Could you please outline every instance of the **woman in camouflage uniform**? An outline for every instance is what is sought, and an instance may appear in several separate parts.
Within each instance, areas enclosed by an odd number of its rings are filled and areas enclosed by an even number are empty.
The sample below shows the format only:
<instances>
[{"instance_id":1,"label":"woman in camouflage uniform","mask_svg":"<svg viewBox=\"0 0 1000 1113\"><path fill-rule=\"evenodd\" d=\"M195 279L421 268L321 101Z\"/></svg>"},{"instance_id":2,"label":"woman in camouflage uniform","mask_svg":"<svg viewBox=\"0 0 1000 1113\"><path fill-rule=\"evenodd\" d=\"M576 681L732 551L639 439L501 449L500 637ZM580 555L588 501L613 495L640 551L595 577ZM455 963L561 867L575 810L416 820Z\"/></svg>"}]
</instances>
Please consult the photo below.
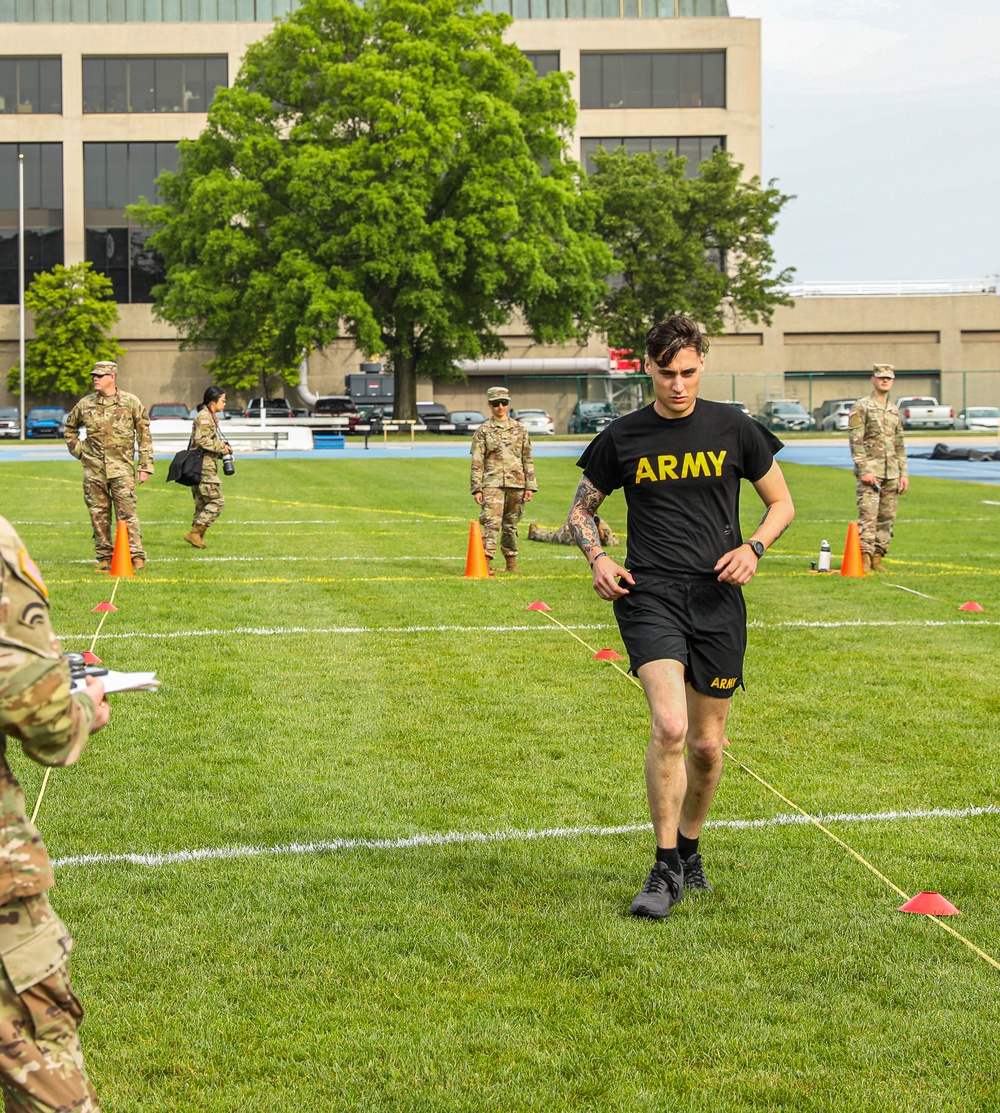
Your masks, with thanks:
<instances>
[{"instance_id":1,"label":"woman in camouflage uniform","mask_svg":"<svg viewBox=\"0 0 1000 1113\"><path fill-rule=\"evenodd\" d=\"M203 449L202 479L198 484L192 487L195 509L191 530L184 536L184 540L196 548L205 549L204 534L217 519L225 505L218 470L218 460L232 452L229 444L221 437L217 414L225 408L226 394L223 388L213 385L206 389L195 418L188 449Z\"/></svg>"},{"instance_id":2,"label":"woman in camouflage uniform","mask_svg":"<svg viewBox=\"0 0 1000 1113\"><path fill-rule=\"evenodd\" d=\"M517 572L518 538L517 526L523 514L523 504L531 501L537 489L529 434L522 424L509 416L510 396L506 387L492 387L487 390L487 399L493 415L474 432L471 447L472 459L470 485L472 496L481 507L480 520L487 565L494 559L498 538L508 572Z\"/></svg>"}]
</instances>

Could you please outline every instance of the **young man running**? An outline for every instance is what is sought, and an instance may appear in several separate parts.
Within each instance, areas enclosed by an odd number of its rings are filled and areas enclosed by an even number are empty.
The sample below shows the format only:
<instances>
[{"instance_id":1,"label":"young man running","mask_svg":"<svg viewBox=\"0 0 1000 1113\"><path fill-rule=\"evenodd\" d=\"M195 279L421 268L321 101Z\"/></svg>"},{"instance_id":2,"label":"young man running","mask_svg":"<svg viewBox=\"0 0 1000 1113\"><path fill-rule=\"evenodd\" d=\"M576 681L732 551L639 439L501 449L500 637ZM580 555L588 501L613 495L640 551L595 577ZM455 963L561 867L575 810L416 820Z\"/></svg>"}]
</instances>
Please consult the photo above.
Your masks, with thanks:
<instances>
[{"instance_id":1,"label":"young man running","mask_svg":"<svg viewBox=\"0 0 1000 1113\"><path fill-rule=\"evenodd\" d=\"M577 463L584 471L568 519L593 571L593 587L600 597L612 602L632 669L643 687L651 712L651 735L645 763L646 788L657 847L655 860L645 885L630 907L632 915L664 919L687 890L709 890L697 844L721 774L726 720L734 689L743 686L742 666L746 643L746 612L741 587L752 579L765 550L790 526L795 510L775 455L783 446L769 431L734 407L697 398L708 344L693 320L675 315L647 333L645 370L653 378L654 404L617 419L594 439ZM621 486L628 506L626 567L615 562L602 548L594 517L604 499ZM748 541L741 537L739 518L740 480L749 480L767 509Z\"/></svg>"}]
</instances>

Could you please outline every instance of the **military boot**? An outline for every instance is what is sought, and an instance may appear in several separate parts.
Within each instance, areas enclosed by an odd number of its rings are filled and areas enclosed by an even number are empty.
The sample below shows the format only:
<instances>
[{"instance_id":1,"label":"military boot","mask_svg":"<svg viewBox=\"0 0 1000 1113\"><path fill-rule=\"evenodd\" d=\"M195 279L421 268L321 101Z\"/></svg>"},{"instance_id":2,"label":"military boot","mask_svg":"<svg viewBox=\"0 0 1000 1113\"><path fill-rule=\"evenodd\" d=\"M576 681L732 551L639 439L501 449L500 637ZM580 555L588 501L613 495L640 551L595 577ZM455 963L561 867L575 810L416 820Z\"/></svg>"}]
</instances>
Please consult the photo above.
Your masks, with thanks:
<instances>
[{"instance_id":1,"label":"military boot","mask_svg":"<svg viewBox=\"0 0 1000 1113\"><path fill-rule=\"evenodd\" d=\"M876 573L884 571L882 560L884 554L880 551L876 551L872 554L871 561L871 571Z\"/></svg>"},{"instance_id":2,"label":"military boot","mask_svg":"<svg viewBox=\"0 0 1000 1113\"><path fill-rule=\"evenodd\" d=\"M509 573L518 573L519 571L516 560L516 554L505 554L506 567L505 571Z\"/></svg>"},{"instance_id":3,"label":"military boot","mask_svg":"<svg viewBox=\"0 0 1000 1113\"><path fill-rule=\"evenodd\" d=\"M205 526L192 526L191 530L183 536L183 539L195 548L202 549L206 547L203 539L205 531Z\"/></svg>"},{"instance_id":4,"label":"military boot","mask_svg":"<svg viewBox=\"0 0 1000 1113\"><path fill-rule=\"evenodd\" d=\"M863 574L870 574L873 570L873 561L872 554L863 551L862 556Z\"/></svg>"},{"instance_id":5,"label":"military boot","mask_svg":"<svg viewBox=\"0 0 1000 1113\"><path fill-rule=\"evenodd\" d=\"M536 523L530 523L528 531L528 540L536 540L535 535L538 527Z\"/></svg>"}]
</instances>

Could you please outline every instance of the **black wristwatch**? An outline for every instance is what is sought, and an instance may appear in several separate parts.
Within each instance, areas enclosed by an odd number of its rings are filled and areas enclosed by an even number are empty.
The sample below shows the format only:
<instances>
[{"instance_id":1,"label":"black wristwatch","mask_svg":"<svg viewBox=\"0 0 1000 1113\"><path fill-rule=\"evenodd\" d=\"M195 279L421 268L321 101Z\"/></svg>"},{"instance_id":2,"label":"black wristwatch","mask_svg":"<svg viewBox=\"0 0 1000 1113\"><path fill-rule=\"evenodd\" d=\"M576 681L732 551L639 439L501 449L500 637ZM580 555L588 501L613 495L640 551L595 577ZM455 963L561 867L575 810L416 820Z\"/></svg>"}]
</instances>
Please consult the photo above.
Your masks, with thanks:
<instances>
[{"instance_id":1,"label":"black wristwatch","mask_svg":"<svg viewBox=\"0 0 1000 1113\"><path fill-rule=\"evenodd\" d=\"M746 542L755 554L759 560L764 554L766 550L764 545L758 540L750 540Z\"/></svg>"}]
</instances>

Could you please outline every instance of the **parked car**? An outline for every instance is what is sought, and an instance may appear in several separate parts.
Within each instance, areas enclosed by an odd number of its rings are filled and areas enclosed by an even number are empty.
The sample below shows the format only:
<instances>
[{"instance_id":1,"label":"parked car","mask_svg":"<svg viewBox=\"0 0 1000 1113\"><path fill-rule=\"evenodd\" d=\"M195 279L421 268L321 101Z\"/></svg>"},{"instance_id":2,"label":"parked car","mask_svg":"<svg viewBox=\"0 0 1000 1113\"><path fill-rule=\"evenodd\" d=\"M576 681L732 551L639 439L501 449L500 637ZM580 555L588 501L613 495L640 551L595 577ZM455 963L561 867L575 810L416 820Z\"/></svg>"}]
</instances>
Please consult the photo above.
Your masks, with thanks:
<instances>
[{"instance_id":1,"label":"parked car","mask_svg":"<svg viewBox=\"0 0 1000 1113\"><path fill-rule=\"evenodd\" d=\"M600 431L621 415L615 406L609 402L581 402L577 403L569 419L568 426L569 433L595 433Z\"/></svg>"},{"instance_id":2,"label":"parked car","mask_svg":"<svg viewBox=\"0 0 1000 1113\"><path fill-rule=\"evenodd\" d=\"M485 415L477 411L456 411L448 414L448 423L454 425L453 432L457 435L470 435L486 421Z\"/></svg>"},{"instance_id":3,"label":"parked car","mask_svg":"<svg viewBox=\"0 0 1000 1113\"><path fill-rule=\"evenodd\" d=\"M163 419L180 419L185 420L189 419L191 412L188 406L178 403L158 403L151 406L149 410L149 419L152 421Z\"/></svg>"},{"instance_id":4,"label":"parked car","mask_svg":"<svg viewBox=\"0 0 1000 1113\"><path fill-rule=\"evenodd\" d=\"M747 416L752 416L749 408L743 403L739 401L725 400L723 404L729 405L738 409Z\"/></svg>"},{"instance_id":5,"label":"parked car","mask_svg":"<svg viewBox=\"0 0 1000 1113\"><path fill-rule=\"evenodd\" d=\"M826 415L821 422L821 429L825 431L846 431L848 427L849 417L856 404L853 400L839 403L838 407Z\"/></svg>"},{"instance_id":6,"label":"parked car","mask_svg":"<svg viewBox=\"0 0 1000 1113\"><path fill-rule=\"evenodd\" d=\"M441 426L449 422L449 415L445 406L441 403L418 401L416 407L418 421L425 426L428 431L434 433L442 433ZM387 407L388 412L391 416L392 407Z\"/></svg>"},{"instance_id":7,"label":"parked car","mask_svg":"<svg viewBox=\"0 0 1000 1113\"><path fill-rule=\"evenodd\" d=\"M541 409L521 409L511 411L510 416L520 422L530 434L554 435L554 422L551 416L545 411Z\"/></svg>"},{"instance_id":8,"label":"parked car","mask_svg":"<svg viewBox=\"0 0 1000 1113\"><path fill-rule=\"evenodd\" d=\"M826 418L838 411L842 405L853 405L856 400L840 398L841 399L829 399L823 402L822 405L813 410L813 414L817 427L823 429Z\"/></svg>"},{"instance_id":9,"label":"parked car","mask_svg":"<svg viewBox=\"0 0 1000 1113\"><path fill-rule=\"evenodd\" d=\"M261 404L263 401L265 418L271 417L280 418L292 418L294 414L291 404L285 398L252 398L248 404L243 416L247 418L261 418Z\"/></svg>"},{"instance_id":10,"label":"parked car","mask_svg":"<svg viewBox=\"0 0 1000 1113\"><path fill-rule=\"evenodd\" d=\"M928 396L907 396L899 399L896 403L901 415L903 428L907 430L916 429L951 429L954 425L954 409L939 403L936 398Z\"/></svg>"},{"instance_id":11,"label":"parked car","mask_svg":"<svg viewBox=\"0 0 1000 1113\"><path fill-rule=\"evenodd\" d=\"M20 438L20 412L18 408L12 407L0 407L0 436L7 438Z\"/></svg>"},{"instance_id":12,"label":"parked car","mask_svg":"<svg viewBox=\"0 0 1000 1113\"><path fill-rule=\"evenodd\" d=\"M26 437L39 437L50 436L57 437L63 435L65 425L66 411L60 408L52 407L37 407L29 410L26 415Z\"/></svg>"},{"instance_id":13,"label":"parked car","mask_svg":"<svg viewBox=\"0 0 1000 1113\"><path fill-rule=\"evenodd\" d=\"M970 407L957 416L955 420L955 430L963 429L997 433L1000 420L1000 408L994 407Z\"/></svg>"},{"instance_id":14,"label":"parked car","mask_svg":"<svg viewBox=\"0 0 1000 1113\"><path fill-rule=\"evenodd\" d=\"M815 424L807 410L798 401L790 400L774 400L765 404L764 408L756 415L756 419L768 429L786 431L805 431L814 428Z\"/></svg>"},{"instance_id":15,"label":"parked car","mask_svg":"<svg viewBox=\"0 0 1000 1113\"><path fill-rule=\"evenodd\" d=\"M320 396L313 407L310 416L319 417L335 417L347 419L347 425L342 428L348 433L354 433L361 419L361 414L355 401L348 395Z\"/></svg>"}]
</instances>

